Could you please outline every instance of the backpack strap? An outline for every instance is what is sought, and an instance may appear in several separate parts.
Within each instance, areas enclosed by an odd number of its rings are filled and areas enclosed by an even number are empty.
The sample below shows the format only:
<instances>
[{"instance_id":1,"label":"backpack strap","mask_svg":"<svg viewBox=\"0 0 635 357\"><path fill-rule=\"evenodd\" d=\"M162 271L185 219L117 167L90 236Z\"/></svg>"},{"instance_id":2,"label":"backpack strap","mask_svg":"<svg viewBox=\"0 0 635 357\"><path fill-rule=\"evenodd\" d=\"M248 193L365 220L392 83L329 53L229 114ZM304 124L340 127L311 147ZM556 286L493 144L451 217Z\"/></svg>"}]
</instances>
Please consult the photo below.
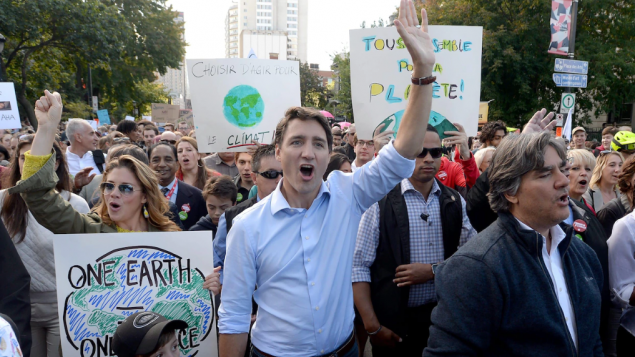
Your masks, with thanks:
<instances>
[{"instance_id":1,"label":"backpack strap","mask_svg":"<svg viewBox=\"0 0 635 357\"><path fill-rule=\"evenodd\" d=\"M105 157L102 151L100 150L94 150L92 152L95 163L99 172L103 174L105 161Z\"/></svg>"}]
</instances>

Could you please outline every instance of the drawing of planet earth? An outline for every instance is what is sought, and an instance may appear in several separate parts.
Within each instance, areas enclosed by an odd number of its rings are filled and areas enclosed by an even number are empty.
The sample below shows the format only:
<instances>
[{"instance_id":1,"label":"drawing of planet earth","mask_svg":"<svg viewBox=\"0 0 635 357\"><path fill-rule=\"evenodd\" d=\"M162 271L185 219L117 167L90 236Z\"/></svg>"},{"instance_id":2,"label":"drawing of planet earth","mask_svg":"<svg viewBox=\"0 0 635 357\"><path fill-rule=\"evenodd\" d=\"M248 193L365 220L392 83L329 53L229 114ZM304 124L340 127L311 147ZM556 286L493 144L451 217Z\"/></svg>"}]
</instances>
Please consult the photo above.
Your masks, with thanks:
<instances>
[{"instance_id":1,"label":"drawing of planet earth","mask_svg":"<svg viewBox=\"0 0 635 357\"><path fill-rule=\"evenodd\" d=\"M429 120L429 124L435 127L435 128L439 134L441 139L448 137L443 133L446 131L457 131L456 127L443 115L437 112L431 111ZM381 125L385 124L384 128L379 133L391 130L394 131L393 138L396 138L397 133L405 110L401 110L391 115L378 124L375 130Z\"/></svg>"},{"instance_id":2,"label":"drawing of planet earth","mask_svg":"<svg viewBox=\"0 0 635 357\"><path fill-rule=\"evenodd\" d=\"M262 121L264 113L264 102L260 94L255 88L248 85L240 85L231 89L224 98L223 105L223 109L224 115L228 122L242 129L252 127L258 124Z\"/></svg>"},{"instance_id":3,"label":"drawing of planet earth","mask_svg":"<svg viewBox=\"0 0 635 357\"><path fill-rule=\"evenodd\" d=\"M64 302L63 320L60 327L73 347L83 356L97 356L100 350L109 346L115 331L121 321L136 312L151 311L163 315L169 320L177 319L185 321L188 325L187 331L181 330L178 335L179 345L182 356L195 356L199 351L201 343L209 337L216 338L211 332L214 324L214 304L209 291L203 288L204 277L200 270L190 264L189 259L182 259L177 255L157 247L128 247L111 251L96 259L94 264L73 267L68 273L68 279L76 290L67 296Z\"/></svg>"}]
</instances>

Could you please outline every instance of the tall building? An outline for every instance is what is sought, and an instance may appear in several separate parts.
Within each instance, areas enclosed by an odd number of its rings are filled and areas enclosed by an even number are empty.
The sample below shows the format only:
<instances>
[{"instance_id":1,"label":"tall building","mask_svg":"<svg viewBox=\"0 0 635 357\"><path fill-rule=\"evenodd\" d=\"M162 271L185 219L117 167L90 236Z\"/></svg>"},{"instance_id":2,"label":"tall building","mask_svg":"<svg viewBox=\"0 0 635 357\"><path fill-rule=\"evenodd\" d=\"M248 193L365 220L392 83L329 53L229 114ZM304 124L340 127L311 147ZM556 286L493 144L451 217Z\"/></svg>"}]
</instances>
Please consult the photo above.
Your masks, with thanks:
<instances>
[{"instance_id":1,"label":"tall building","mask_svg":"<svg viewBox=\"0 0 635 357\"><path fill-rule=\"evenodd\" d=\"M179 64L179 68L168 68L166 74L158 78L157 82L163 84L171 100L171 104L178 105L183 109L187 109L187 100L189 99L185 61L184 57ZM174 20L176 22L184 22L184 12L178 12ZM184 40L184 35L182 35L182 39Z\"/></svg>"},{"instance_id":2,"label":"tall building","mask_svg":"<svg viewBox=\"0 0 635 357\"><path fill-rule=\"evenodd\" d=\"M247 58L252 49L260 59L298 59L303 62L307 62L308 14L308 0L239 0L229 8L226 20L226 58Z\"/></svg>"}]
</instances>

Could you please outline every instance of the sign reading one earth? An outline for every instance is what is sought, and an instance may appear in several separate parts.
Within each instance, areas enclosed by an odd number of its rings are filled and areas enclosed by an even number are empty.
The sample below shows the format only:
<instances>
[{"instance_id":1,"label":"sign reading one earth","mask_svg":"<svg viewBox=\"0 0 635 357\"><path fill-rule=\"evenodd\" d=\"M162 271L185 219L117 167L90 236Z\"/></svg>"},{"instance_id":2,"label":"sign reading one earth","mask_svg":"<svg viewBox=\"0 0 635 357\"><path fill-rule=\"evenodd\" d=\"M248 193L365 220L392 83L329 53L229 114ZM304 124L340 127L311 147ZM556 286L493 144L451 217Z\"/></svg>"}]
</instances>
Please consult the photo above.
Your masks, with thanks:
<instances>
[{"instance_id":1,"label":"sign reading one earth","mask_svg":"<svg viewBox=\"0 0 635 357\"><path fill-rule=\"evenodd\" d=\"M127 317L137 312L150 311L163 315L169 320L178 319L187 322L189 328L177 331L179 348L182 356L217 356L214 300L210 292L203 288L204 278L213 271L213 262L208 253L213 248L212 237L205 232L167 232L159 233L100 234L97 239L94 234L68 235L57 235L54 241L60 333L63 355L67 357L83 356L88 357L114 356L112 349L113 335L120 323Z\"/></svg>"},{"instance_id":2,"label":"sign reading one earth","mask_svg":"<svg viewBox=\"0 0 635 357\"><path fill-rule=\"evenodd\" d=\"M267 144L272 142L276 125L284 116L288 108L301 105L300 92L299 61L290 61L247 59L211 59L209 60L187 60L188 76L197 139L200 152L246 151L248 146L253 145L252 140Z\"/></svg>"},{"instance_id":3,"label":"sign reading one earth","mask_svg":"<svg viewBox=\"0 0 635 357\"><path fill-rule=\"evenodd\" d=\"M413 85L411 81L414 65L403 40L399 35L395 27L359 29L350 31L351 57L351 85L353 106L358 137L362 139L371 139L374 131L379 125L384 124L384 130L394 130L396 134ZM481 80L482 34L482 27L456 26L429 26L429 33L435 53L436 59L432 74L436 77L436 81L430 85L432 90L432 110L429 121L439 132L456 130L451 123L461 123L469 136L477 136Z\"/></svg>"}]
</instances>

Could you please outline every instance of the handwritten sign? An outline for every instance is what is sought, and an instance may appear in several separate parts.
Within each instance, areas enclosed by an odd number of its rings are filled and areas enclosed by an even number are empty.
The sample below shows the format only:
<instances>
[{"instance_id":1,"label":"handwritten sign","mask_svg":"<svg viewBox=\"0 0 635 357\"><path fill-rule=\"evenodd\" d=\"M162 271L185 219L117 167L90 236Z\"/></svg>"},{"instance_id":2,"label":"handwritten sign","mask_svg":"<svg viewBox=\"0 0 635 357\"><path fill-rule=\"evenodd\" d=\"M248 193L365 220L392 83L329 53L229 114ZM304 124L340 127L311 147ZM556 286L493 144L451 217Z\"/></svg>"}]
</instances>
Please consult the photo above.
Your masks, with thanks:
<instances>
[{"instance_id":1,"label":"handwritten sign","mask_svg":"<svg viewBox=\"0 0 635 357\"><path fill-rule=\"evenodd\" d=\"M158 103L153 103L151 106L151 114L153 121L157 122L168 123L176 123L179 117L179 112L180 108L179 105L173 105Z\"/></svg>"},{"instance_id":2,"label":"handwritten sign","mask_svg":"<svg viewBox=\"0 0 635 357\"><path fill-rule=\"evenodd\" d=\"M132 116L127 116L126 115L125 120L131 121L135 121L135 118Z\"/></svg>"},{"instance_id":3,"label":"handwritten sign","mask_svg":"<svg viewBox=\"0 0 635 357\"><path fill-rule=\"evenodd\" d=\"M17 103L14 85L12 82L0 82L0 129L12 129L21 128L20 118Z\"/></svg>"},{"instance_id":4,"label":"handwritten sign","mask_svg":"<svg viewBox=\"0 0 635 357\"><path fill-rule=\"evenodd\" d=\"M170 320L179 319L188 323L188 329L178 331L178 342L182 356L217 356L216 337L214 314L214 300L209 291L203 288L204 278L213 271L213 261L206 252L213 250L212 237L206 232L167 232L159 233L99 234L56 235L54 243L61 342L64 356L113 356L111 351L113 335L120 322L128 316L141 311L151 311L161 314Z\"/></svg>"},{"instance_id":5,"label":"handwritten sign","mask_svg":"<svg viewBox=\"0 0 635 357\"><path fill-rule=\"evenodd\" d=\"M359 139L371 139L374 131L381 123L385 124L384 130L394 130L396 134L407 103L412 85L411 78L414 69L412 60L403 41L394 27L350 30L351 56L351 81L352 99L357 131ZM475 136L477 132L480 98L482 43L482 27L452 26L429 26L429 32L435 52L436 60L432 74L438 78L432 85L433 99L430 123L438 128L451 127L451 123L461 123L469 136Z\"/></svg>"},{"instance_id":6,"label":"handwritten sign","mask_svg":"<svg viewBox=\"0 0 635 357\"><path fill-rule=\"evenodd\" d=\"M111 123L109 116L108 110L107 109L97 110L97 115L99 119L100 124L105 125L103 124L107 124L110 125Z\"/></svg>"},{"instance_id":7,"label":"handwritten sign","mask_svg":"<svg viewBox=\"0 0 635 357\"><path fill-rule=\"evenodd\" d=\"M187 60L188 73L194 120L200 152L245 151L253 139L265 144L271 143L276 126L289 107L301 105L300 92L299 61L289 61L247 59L214 59L210 60Z\"/></svg>"}]
</instances>

